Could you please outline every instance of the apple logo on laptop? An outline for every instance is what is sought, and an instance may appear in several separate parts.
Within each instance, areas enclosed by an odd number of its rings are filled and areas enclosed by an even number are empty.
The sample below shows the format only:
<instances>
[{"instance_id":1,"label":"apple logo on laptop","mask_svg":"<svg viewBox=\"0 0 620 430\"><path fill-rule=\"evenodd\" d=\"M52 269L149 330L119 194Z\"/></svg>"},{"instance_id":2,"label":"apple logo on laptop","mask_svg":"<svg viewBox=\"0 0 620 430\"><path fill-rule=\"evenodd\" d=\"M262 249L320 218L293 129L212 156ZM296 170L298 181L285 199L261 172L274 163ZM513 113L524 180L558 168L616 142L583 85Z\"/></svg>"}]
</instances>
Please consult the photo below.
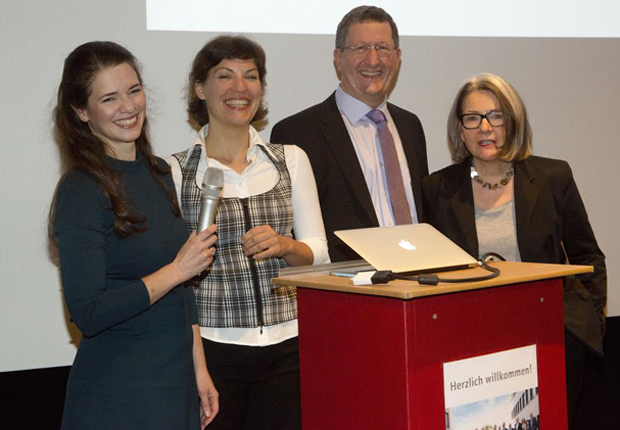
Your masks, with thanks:
<instances>
[{"instance_id":1,"label":"apple logo on laptop","mask_svg":"<svg viewBox=\"0 0 620 430\"><path fill-rule=\"evenodd\" d=\"M402 238L398 244L398 245L404 249L410 251L412 251L416 249L415 245L412 244L408 241Z\"/></svg>"}]
</instances>

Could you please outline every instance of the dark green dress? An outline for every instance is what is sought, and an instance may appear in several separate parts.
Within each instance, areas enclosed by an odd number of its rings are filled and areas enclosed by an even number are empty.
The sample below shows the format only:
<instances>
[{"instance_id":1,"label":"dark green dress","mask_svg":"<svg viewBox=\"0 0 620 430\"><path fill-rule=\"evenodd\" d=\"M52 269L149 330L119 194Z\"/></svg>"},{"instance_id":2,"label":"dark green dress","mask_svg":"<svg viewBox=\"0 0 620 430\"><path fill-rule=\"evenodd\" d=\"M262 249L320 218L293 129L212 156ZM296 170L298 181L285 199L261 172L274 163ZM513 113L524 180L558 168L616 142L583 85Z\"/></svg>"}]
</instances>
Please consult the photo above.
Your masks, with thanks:
<instances>
[{"instance_id":1,"label":"dark green dress","mask_svg":"<svg viewBox=\"0 0 620 430\"><path fill-rule=\"evenodd\" d=\"M135 162L108 160L119 172L127 194L134 208L146 217L148 230L131 238L118 239L113 230L113 215L109 201L91 176L83 171L74 171L61 182L57 197L54 232L58 242L65 299L71 317L83 335L68 382L62 428L83 430L108 429L199 429L199 405L192 357L193 335L191 325L197 323L194 294L191 287L178 286L154 305L149 307L149 295L141 278L156 271L172 261L188 236L183 219L172 214L170 201L165 192L151 175L143 159L139 156ZM169 174L163 178L168 187L175 189Z\"/></svg>"}]
</instances>

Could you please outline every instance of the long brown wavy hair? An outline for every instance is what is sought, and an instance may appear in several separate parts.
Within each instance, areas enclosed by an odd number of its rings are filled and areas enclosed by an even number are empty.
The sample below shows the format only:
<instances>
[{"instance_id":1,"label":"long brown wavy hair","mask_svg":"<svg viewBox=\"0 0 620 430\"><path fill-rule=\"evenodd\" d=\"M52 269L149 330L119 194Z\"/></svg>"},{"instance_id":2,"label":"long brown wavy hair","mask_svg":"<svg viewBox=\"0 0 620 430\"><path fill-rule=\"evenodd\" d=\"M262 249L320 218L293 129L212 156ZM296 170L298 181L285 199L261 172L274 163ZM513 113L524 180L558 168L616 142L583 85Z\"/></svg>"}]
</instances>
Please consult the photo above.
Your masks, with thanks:
<instances>
[{"instance_id":1,"label":"long brown wavy hair","mask_svg":"<svg viewBox=\"0 0 620 430\"><path fill-rule=\"evenodd\" d=\"M133 68L141 85L143 83L137 60L127 49L115 43L105 42L90 42L77 47L65 60L62 78L58 91L57 104L54 110L54 118L58 143L65 166L66 172L59 182L74 169L82 170L93 177L109 200L114 214L114 229L117 237L128 237L137 235L147 229L144 217L131 211L131 203L127 197L118 173L107 162L106 143L92 133L88 124L80 120L74 109L85 109L92 91L91 84L99 72L103 69L126 63ZM167 194L171 202L171 209L176 216L180 216L180 209L173 190L165 185L160 176L170 174L169 166L161 167L154 155L148 137L148 120L145 115L142 131L136 142L136 151L143 155L150 172ZM49 218L52 223L54 218L54 206L52 205Z\"/></svg>"}]
</instances>

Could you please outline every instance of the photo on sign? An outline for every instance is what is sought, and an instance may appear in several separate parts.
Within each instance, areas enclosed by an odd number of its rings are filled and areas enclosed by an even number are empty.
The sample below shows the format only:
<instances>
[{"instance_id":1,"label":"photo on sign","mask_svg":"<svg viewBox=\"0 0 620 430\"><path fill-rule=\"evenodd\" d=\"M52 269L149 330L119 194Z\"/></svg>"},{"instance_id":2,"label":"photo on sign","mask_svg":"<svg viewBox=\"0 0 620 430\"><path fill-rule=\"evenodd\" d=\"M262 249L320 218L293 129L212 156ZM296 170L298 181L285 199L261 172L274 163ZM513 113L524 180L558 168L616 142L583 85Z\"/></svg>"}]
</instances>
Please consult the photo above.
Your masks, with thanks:
<instances>
[{"instance_id":1,"label":"photo on sign","mask_svg":"<svg viewBox=\"0 0 620 430\"><path fill-rule=\"evenodd\" d=\"M538 387L528 389L490 399L483 400L446 409L446 430L540 430L539 418Z\"/></svg>"}]
</instances>

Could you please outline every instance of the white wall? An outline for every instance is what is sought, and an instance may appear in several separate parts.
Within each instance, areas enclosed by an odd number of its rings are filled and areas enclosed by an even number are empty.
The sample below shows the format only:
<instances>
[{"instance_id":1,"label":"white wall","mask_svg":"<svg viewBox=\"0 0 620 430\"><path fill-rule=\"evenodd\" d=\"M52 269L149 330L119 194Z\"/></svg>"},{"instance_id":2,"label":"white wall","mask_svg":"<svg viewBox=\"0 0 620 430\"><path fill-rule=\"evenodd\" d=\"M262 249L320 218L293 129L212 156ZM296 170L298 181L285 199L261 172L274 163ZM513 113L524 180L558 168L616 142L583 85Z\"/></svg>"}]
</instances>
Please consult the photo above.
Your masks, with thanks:
<instances>
[{"instance_id":1,"label":"white wall","mask_svg":"<svg viewBox=\"0 0 620 430\"><path fill-rule=\"evenodd\" d=\"M381 0L374 3L388 11L394 17L398 17L399 35L413 36L543 37L620 37L620 28L617 24L620 13L616 0L590 0L586 3L580 0L563 0L560 5L557 0L507 0L493 2L492 6L485 0L407 0ZM344 14L360 4L359 0L318 0L292 3L287 0L271 0L267 2L258 2L254 0L235 0L235 13L230 13L230 3L199 0L145 0L147 7L147 29L154 30L266 33L275 34L332 35Z\"/></svg>"},{"instance_id":2,"label":"white wall","mask_svg":"<svg viewBox=\"0 0 620 430\"><path fill-rule=\"evenodd\" d=\"M75 328L67 321L57 269L48 256L46 230L47 213L59 172L58 154L53 138L51 114L65 56L79 44L93 40L113 40L129 48L143 63L155 152L165 155L189 146L194 135L185 121L183 89L192 58L213 33L146 31L146 11L144 1L110 0L95 3L77 0L33 1L4 1L0 5L0 136L2 194L0 200L0 371L71 365L75 351ZM620 210L620 200L616 188L620 149L616 123L620 114L620 39L554 39L405 37L402 41L403 62L392 102L419 114L427 134L430 170L437 170L450 162L445 140L445 119L454 94L465 77L487 70L504 76L520 91L530 111L537 154L566 159L571 163L599 242L608 259L609 279L609 315L620 315L620 292L615 288L620 257L620 234L614 220ZM271 128L278 120L327 97L338 84L332 64L333 36L315 36L262 34L253 36L266 49L268 60L268 96L270 125L261 133L267 139ZM397 23L407 21L407 16L395 16Z\"/></svg>"}]
</instances>

